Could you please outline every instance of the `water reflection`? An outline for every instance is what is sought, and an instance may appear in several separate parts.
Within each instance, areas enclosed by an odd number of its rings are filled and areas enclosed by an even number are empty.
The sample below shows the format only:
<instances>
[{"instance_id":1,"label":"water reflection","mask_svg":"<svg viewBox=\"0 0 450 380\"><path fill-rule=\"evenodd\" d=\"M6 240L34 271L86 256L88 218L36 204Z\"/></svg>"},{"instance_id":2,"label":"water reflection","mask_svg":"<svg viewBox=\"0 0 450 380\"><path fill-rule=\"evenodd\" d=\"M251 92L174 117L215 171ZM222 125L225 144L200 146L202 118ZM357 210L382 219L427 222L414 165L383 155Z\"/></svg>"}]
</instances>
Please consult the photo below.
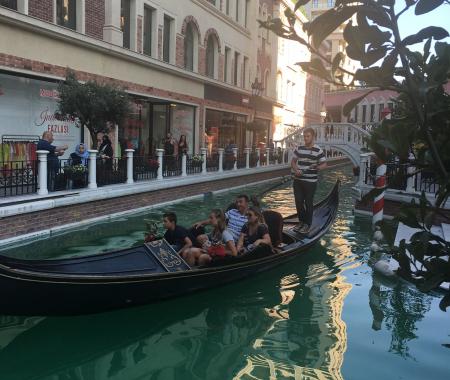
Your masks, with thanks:
<instances>
[{"instance_id":1,"label":"water reflection","mask_svg":"<svg viewBox=\"0 0 450 380\"><path fill-rule=\"evenodd\" d=\"M201 294L146 307L98 315L63 318L16 318L8 322L10 330L8 340L0 328L0 368L9 380L44 379L48 380L159 379L234 379L256 378L260 379L301 378L308 375L312 378L342 379L340 371L346 346L346 327L341 318L343 300L350 289L332 258L323 247L296 261L296 273L288 274L292 267L285 266L264 277L265 287L261 288L261 278L257 281L250 280ZM29 358L27 366L23 365L23 357Z\"/></svg>"}]
</instances>

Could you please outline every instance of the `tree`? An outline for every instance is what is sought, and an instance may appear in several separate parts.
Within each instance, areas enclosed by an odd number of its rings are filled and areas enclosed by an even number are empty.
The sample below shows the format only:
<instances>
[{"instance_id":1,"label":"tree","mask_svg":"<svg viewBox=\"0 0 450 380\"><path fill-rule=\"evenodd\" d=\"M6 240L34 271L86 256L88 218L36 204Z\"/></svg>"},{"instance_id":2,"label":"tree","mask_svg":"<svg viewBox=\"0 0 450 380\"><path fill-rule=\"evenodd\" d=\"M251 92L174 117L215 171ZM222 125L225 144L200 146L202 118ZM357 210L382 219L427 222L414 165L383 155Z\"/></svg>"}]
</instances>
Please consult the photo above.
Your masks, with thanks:
<instances>
[{"instance_id":1,"label":"tree","mask_svg":"<svg viewBox=\"0 0 450 380\"><path fill-rule=\"evenodd\" d=\"M415 15L422 15L440 7L448 7L450 0L336 0L334 7L302 26L309 36L307 41L295 32L296 17L291 9L285 11L287 23L278 18L259 23L262 27L270 29L279 36L297 41L307 47L313 55L311 61L297 63L305 71L338 86L360 86L363 82L369 89L364 95L349 102L343 107L344 114L348 115L357 104L372 91L390 89L400 94L397 100L398 110L391 120L385 120L380 128L374 131L369 141L369 146L381 160L386 160L388 154L394 154L404 161L413 153L417 170L432 172L439 189L434 205L429 203L423 193L420 201L402 207L396 219L410 226L418 227L422 231L412 236L412 244L402 244L393 256L399 261L401 274L412 280L410 265L419 260L426 269L420 273L419 288L427 291L450 279L450 265L446 264L444 258L449 256L450 245L431 233L431 226L436 217L442 214L440 210L450 194L450 153L448 149L450 141L450 97L444 92L444 84L450 79L450 44L441 41L449 36L448 31L441 27L429 26L412 35L401 37L398 20L409 10L414 8ZM321 53L320 45L332 32L345 23L343 35L347 44L346 53L351 59L359 61L361 68L354 72L349 72L342 66L343 54L339 53L330 59ZM411 46L418 43L424 43L423 53L411 50ZM293 12L306 4L311 0L297 0ZM450 293L440 302L443 309L450 304ZM436 239L439 244L432 246L428 241ZM382 226L385 231L385 236L390 235L386 226ZM344 74L352 79L344 83ZM402 9L396 13L396 5L400 4ZM432 47L436 53L431 55ZM324 62L331 68L326 68Z\"/></svg>"},{"instance_id":2,"label":"tree","mask_svg":"<svg viewBox=\"0 0 450 380\"><path fill-rule=\"evenodd\" d=\"M100 84L94 81L89 81L85 83L80 83L72 70L68 70L66 76L65 82L60 82L58 90L60 98L58 109L60 115L68 116L76 119L80 127L86 126L89 131L93 144L94 149L97 147L97 135L100 133L108 133L110 129L110 125L119 124L127 116L130 111L130 104L128 95L124 90L115 86L107 84Z\"/></svg>"}]
</instances>

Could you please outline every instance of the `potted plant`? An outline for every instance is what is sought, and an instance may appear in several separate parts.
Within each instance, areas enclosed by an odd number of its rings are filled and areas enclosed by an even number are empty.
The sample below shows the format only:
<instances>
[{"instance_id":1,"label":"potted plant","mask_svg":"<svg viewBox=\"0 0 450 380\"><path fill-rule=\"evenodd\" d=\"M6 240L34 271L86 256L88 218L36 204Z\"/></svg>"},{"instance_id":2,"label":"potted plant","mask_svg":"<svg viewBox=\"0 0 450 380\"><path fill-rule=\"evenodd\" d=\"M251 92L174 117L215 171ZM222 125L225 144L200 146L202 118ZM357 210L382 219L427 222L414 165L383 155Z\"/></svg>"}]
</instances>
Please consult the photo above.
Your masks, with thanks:
<instances>
[{"instance_id":1,"label":"potted plant","mask_svg":"<svg viewBox=\"0 0 450 380\"><path fill-rule=\"evenodd\" d=\"M87 171L87 167L81 164L77 165L69 166L65 166L63 170L68 179L72 180L76 180L83 179Z\"/></svg>"},{"instance_id":2,"label":"potted plant","mask_svg":"<svg viewBox=\"0 0 450 380\"><path fill-rule=\"evenodd\" d=\"M198 167L202 166L204 160L203 159L201 155L193 155L191 159L191 163L193 165L191 166Z\"/></svg>"}]
</instances>

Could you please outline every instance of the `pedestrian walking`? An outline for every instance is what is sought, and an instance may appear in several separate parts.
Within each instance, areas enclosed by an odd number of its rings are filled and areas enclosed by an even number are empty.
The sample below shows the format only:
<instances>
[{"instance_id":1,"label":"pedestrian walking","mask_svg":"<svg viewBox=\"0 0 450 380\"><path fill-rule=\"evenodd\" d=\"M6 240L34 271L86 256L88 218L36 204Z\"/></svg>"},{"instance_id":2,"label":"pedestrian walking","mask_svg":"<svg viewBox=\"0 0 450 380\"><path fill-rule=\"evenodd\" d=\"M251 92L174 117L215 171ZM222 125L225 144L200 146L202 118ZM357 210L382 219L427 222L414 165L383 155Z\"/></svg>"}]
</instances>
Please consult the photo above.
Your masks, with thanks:
<instances>
[{"instance_id":1,"label":"pedestrian walking","mask_svg":"<svg viewBox=\"0 0 450 380\"><path fill-rule=\"evenodd\" d=\"M303 133L304 141L304 145L299 145L294 151L291 163L292 173L294 177L293 185L295 200L299 223L294 230L303 234L308 234L312 222L313 212L313 200L315 191L317 186L318 176L318 171L323 169L327 166L324 152L319 146L315 144L315 131L311 128L306 128Z\"/></svg>"}]
</instances>

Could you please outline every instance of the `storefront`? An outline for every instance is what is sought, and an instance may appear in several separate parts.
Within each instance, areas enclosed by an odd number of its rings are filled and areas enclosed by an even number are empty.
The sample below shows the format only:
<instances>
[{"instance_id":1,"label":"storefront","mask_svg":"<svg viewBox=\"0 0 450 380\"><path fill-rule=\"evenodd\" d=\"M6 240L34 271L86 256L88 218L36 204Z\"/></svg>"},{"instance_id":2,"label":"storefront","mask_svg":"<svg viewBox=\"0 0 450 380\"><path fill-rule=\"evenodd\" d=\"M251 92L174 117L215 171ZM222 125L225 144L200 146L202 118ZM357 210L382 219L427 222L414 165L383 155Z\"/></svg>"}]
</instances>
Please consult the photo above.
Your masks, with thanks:
<instances>
[{"instance_id":1,"label":"storefront","mask_svg":"<svg viewBox=\"0 0 450 380\"><path fill-rule=\"evenodd\" d=\"M255 126L253 130L253 146L261 148L267 147L269 144L269 140L272 139L271 128L271 120L263 119L259 118L255 118Z\"/></svg>"},{"instance_id":2,"label":"storefront","mask_svg":"<svg viewBox=\"0 0 450 380\"><path fill-rule=\"evenodd\" d=\"M215 152L221 147L223 148L230 143L235 144L240 149L246 148L247 136L248 133L245 128L246 120L246 116L244 115L220 111L207 109L206 112L205 137L205 146L210 153Z\"/></svg>"},{"instance_id":3,"label":"storefront","mask_svg":"<svg viewBox=\"0 0 450 380\"><path fill-rule=\"evenodd\" d=\"M119 126L118 139L122 156L125 148L135 149L135 155L142 156L154 155L156 149L164 147L164 139L169 131L173 137L178 143L182 135L186 136L189 154L193 154L195 150L195 114L196 108L192 106L176 103L161 102L155 99L137 98L133 98L129 117Z\"/></svg>"},{"instance_id":4,"label":"storefront","mask_svg":"<svg viewBox=\"0 0 450 380\"><path fill-rule=\"evenodd\" d=\"M57 117L58 99L57 83L41 80L0 73L0 126L2 149L1 161L23 160L23 146L31 142L35 142L46 131L54 132L54 145L69 145L68 149L62 158L67 158L75 150L75 146L81 142L82 135L81 130L73 119ZM12 148L7 149L2 144L14 144ZM3 154L8 151L7 157Z\"/></svg>"}]
</instances>

